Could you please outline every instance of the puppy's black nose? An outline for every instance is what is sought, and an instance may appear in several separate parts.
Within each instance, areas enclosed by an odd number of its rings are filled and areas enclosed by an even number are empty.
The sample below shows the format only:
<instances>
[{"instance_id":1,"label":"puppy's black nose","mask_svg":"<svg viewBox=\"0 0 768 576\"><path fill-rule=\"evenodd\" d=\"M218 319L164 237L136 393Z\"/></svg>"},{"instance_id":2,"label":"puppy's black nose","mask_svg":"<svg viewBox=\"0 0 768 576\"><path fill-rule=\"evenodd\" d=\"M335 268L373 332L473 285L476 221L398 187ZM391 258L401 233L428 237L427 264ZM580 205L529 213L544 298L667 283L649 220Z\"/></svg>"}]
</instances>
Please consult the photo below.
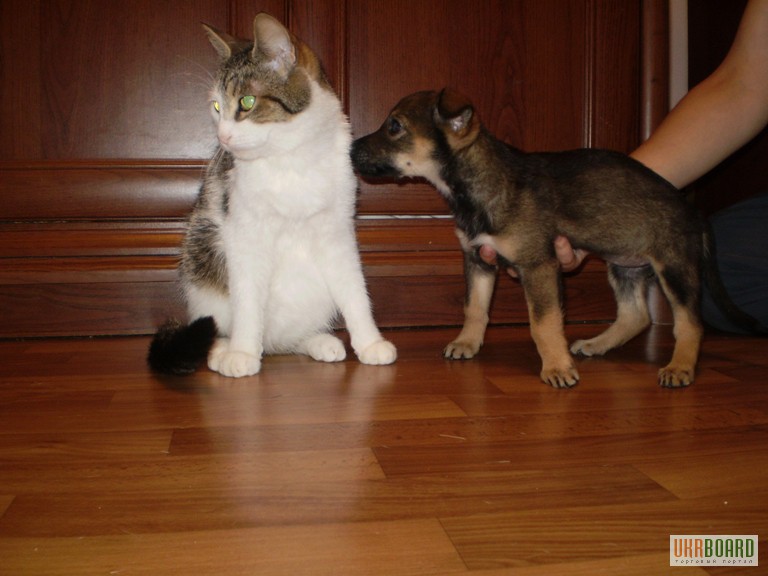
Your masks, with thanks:
<instances>
[{"instance_id":1,"label":"puppy's black nose","mask_svg":"<svg viewBox=\"0 0 768 576\"><path fill-rule=\"evenodd\" d=\"M355 170L362 176L381 178L396 178L400 176L399 172L391 163L388 152L380 147L376 138L370 138L375 134L367 136L358 139L353 142L350 152L352 163Z\"/></svg>"},{"instance_id":2,"label":"puppy's black nose","mask_svg":"<svg viewBox=\"0 0 768 576\"><path fill-rule=\"evenodd\" d=\"M372 162L363 138L361 138L354 141L351 148L350 154L354 168L357 170L362 172L366 166L369 166Z\"/></svg>"},{"instance_id":3,"label":"puppy's black nose","mask_svg":"<svg viewBox=\"0 0 768 576\"><path fill-rule=\"evenodd\" d=\"M351 157L353 161L355 163L355 159L360 157L360 149L359 142L360 144L360 139L356 139L352 144L350 152Z\"/></svg>"}]
</instances>

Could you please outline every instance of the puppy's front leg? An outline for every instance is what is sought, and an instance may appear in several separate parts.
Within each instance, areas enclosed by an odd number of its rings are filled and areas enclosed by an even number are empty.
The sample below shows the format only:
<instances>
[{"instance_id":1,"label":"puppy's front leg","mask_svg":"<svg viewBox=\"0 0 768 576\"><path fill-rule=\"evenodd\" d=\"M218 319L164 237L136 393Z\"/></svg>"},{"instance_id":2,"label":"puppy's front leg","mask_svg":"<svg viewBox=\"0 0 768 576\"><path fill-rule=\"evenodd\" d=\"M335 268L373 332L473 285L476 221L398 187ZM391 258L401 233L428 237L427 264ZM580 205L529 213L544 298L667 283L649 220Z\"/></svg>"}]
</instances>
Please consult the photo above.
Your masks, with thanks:
<instances>
[{"instance_id":1,"label":"puppy's front leg","mask_svg":"<svg viewBox=\"0 0 768 576\"><path fill-rule=\"evenodd\" d=\"M475 251L467 247L464 252L464 267L466 286L466 298L464 312L464 325L458 337L444 348L444 357L451 359L468 359L474 357L478 352L483 343L484 335L489 319L488 313L496 279L496 269L480 261Z\"/></svg>"},{"instance_id":2,"label":"puppy's front leg","mask_svg":"<svg viewBox=\"0 0 768 576\"><path fill-rule=\"evenodd\" d=\"M565 337L564 332L559 275L559 264L555 259L530 268L524 268L519 271L529 311L531 333L542 361L541 379L553 387L562 388L572 387L578 383L579 375L574 365Z\"/></svg>"}]
</instances>

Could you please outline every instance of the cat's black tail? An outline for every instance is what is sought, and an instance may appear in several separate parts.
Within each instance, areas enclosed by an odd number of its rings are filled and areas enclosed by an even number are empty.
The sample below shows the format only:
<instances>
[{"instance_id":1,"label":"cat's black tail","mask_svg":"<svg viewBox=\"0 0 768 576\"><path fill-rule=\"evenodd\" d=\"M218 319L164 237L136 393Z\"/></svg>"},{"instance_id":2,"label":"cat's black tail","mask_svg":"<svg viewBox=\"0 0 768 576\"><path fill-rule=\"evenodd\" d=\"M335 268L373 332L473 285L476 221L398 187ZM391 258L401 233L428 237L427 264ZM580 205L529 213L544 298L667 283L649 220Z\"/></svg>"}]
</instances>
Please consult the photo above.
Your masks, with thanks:
<instances>
[{"instance_id":1,"label":"cat's black tail","mask_svg":"<svg viewBox=\"0 0 768 576\"><path fill-rule=\"evenodd\" d=\"M150 345L147 360L151 369L157 372L165 374L183 375L192 373L197 369L198 365L205 361L217 335L217 328L213 317L202 317L187 325L183 325L177 321L171 320L165 323L154 336Z\"/></svg>"}]
</instances>

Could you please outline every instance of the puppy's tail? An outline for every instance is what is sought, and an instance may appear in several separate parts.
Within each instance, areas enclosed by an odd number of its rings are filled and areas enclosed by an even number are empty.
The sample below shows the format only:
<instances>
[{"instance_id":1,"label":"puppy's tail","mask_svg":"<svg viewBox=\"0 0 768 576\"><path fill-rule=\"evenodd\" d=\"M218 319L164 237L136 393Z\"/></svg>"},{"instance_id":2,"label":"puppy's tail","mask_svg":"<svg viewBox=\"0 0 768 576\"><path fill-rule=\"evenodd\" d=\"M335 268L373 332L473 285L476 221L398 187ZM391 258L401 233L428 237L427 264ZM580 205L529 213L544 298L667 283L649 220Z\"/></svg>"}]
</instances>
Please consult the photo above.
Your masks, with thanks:
<instances>
[{"instance_id":1,"label":"puppy's tail","mask_svg":"<svg viewBox=\"0 0 768 576\"><path fill-rule=\"evenodd\" d=\"M151 369L157 372L165 374L184 375L193 373L206 358L214 343L217 333L216 323L212 317L202 317L187 325L183 325L177 321L171 320L165 323L158 331L153 338L148 351L147 361Z\"/></svg>"},{"instance_id":2,"label":"puppy's tail","mask_svg":"<svg viewBox=\"0 0 768 576\"><path fill-rule=\"evenodd\" d=\"M742 310L732 301L722 280L719 269L716 256L716 245L712 228L707 224L707 228L704 234L704 261L702 266L704 274L704 278L714 302L725 317L737 326L749 334L758 335L768 334L768 328L762 325L758 320Z\"/></svg>"}]
</instances>

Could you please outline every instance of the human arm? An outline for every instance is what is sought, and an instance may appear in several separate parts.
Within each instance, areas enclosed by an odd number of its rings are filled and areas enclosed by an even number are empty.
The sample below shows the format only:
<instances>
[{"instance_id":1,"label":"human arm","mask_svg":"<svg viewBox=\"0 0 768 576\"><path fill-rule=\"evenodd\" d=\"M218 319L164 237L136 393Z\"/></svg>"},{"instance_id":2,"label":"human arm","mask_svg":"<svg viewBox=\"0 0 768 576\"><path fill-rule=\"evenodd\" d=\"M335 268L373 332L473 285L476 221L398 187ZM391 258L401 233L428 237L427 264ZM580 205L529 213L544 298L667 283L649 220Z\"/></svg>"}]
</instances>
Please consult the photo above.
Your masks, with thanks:
<instances>
[{"instance_id":1,"label":"human arm","mask_svg":"<svg viewBox=\"0 0 768 576\"><path fill-rule=\"evenodd\" d=\"M630 155L681 189L710 170L758 134L768 123L768 0L750 0L743 14L737 34L727 56L714 72L690 91L668 115L650 137ZM558 237L555 242L555 250L564 272L578 268L586 253L580 250L573 250L566 238Z\"/></svg>"},{"instance_id":2,"label":"human arm","mask_svg":"<svg viewBox=\"0 0 768 576\"><path fill-rule=\"evenodd\" d=\"M689 92L669 114L646 142L636 149L631 156L661 175L677 187L683 187L707 172L758 134L768 122L768 0L749 0L734 41L725 59L714 72Z\"/></svg>"}]
</instances>

